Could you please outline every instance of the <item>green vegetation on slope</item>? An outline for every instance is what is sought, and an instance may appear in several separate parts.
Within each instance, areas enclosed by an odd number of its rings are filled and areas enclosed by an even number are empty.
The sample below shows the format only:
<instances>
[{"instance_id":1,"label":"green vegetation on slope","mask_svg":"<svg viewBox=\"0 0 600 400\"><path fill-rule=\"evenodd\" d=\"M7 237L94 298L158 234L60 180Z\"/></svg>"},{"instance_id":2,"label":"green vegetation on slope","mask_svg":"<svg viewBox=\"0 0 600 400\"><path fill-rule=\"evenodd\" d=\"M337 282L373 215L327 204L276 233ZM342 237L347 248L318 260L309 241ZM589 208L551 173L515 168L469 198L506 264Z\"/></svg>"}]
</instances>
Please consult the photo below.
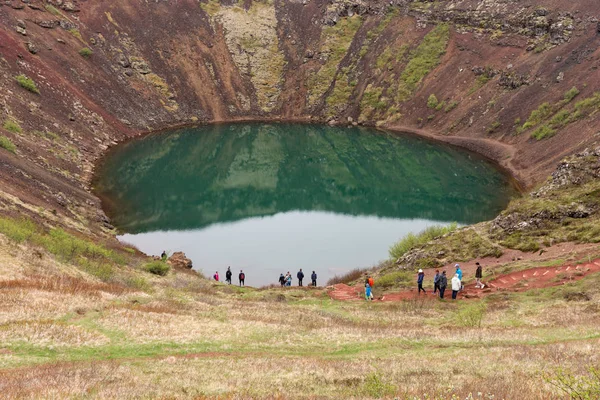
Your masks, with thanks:
<instances>
[{"instance_id":1,"label":"green vegetation on slope","mask_svg":"<svg viewBox=\"0 0 600 400\"><path fill-rule=\"evenodd\" d=\"M439 65L441 58L445 53L450 36L450 32L448 24L443 23L434 27L424 38L417 48L411 53L409 62L400 76L398 91L397 96L397 101L401 102L409 99L417 88L419 84L433 69Z\"/></svg>"},{"instance_id":2,"label":"green vegetation on slope","mask_svg":"<svg viewBox=\"0 0 600 400\"><path fill-rule=\"evenodd\" d=\"M311 75L307 80L308 92L308 103L313 106L329 88L336 75L340 63L347 53L356 33L361 26L363 21L360 16L355 16L340 19L336 25L324 27L321 36L322 46L320 51L328 56L326 61L315 74Z\"/></svg>"},{"instance_id":3,"label":"green vegetation on slope","mask_svg":"<svg viewBox=\"0 0 600 400\"><path fill-rule=\"evenodd\" d=\"M553 136L561 129L572 123L595 114L600 108L600 92L596 92L592 96L577 102L570 108L564 108L570 103L579 95L579 91L575 86L564 93L563 99L553 104L546 102L542 104L532 112L527 120L522 126L518 126L516 130L518 134L534 127L538 127L532 131L531 136L537 140L548 138Z\"/></svg>"},{"instance_id":4,"label":"green vegetation on slope","mask_svg":"<svg viewBox=\"0 0 600 400\"><path fill-rule=\"evenodd\" d=\"M0 232L18 244L26 242L32 245L41 247L55 256L62 262L74 264L86 272L104 281L110 281L114 276L116 267L124 266L128 261L129 257L120 251L109 249L92 241L74 236L59 228L52 228L47 232L28 219L15 219L0 217Z\"/></svg>"},{"instance_id":5,"label":"green vegetation on slope","mask_svg":"<svg viewBox=\"0 0 600 400\"><path fill-rule=\"evenodd\" d=\"M391 258L397 259L404 255L407 252L412 249L425 244L436 238L437 238L454 231L459 227L455 222L449 225L437 225L431 226L417 234L409 233L398 242L390 247L389 253Z\"/></svg>"}]
</instances>

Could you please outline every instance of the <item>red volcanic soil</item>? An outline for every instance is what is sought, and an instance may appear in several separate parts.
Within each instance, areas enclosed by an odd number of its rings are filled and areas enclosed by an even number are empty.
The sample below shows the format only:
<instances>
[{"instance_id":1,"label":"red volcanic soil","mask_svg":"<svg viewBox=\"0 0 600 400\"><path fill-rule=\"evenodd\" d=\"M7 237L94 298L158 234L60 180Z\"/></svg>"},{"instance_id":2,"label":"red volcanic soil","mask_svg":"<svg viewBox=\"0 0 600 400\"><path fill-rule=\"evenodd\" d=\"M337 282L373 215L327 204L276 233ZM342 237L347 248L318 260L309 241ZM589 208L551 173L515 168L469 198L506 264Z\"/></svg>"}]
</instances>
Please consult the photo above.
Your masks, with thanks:
<instances>
[{"instance_id":1,"label":"red volcanic soil","mask_svg":"<svg viewBox=\"0 0 600 400\"><path fill-rule=\"evenodd\" d=\"M475 288L475 283L470 283L465 286L464 290L459 293L459 298L476 299L501 291L516 292L521 292L534 289L556 286L579 280L591 274L600 272L600 258L587 263L576 265L570 263L556 267L541 267L517 271L502 275L492 275L491 279L484 279L485 288L481 289ZM359 300L364 299L364 290L363 286L353 287L343 284L337 284L332 286L329 295L332 299L345 301L350 300ZM426 294L419 295L416 288L407 289L394 293L387 293L378 297L376 284L374 290L377 301L399 301L424 296L433 296L433 290L428 287ZM447 288L445 297L450 299L451 289Z\"/></svg>"}]
</instances>

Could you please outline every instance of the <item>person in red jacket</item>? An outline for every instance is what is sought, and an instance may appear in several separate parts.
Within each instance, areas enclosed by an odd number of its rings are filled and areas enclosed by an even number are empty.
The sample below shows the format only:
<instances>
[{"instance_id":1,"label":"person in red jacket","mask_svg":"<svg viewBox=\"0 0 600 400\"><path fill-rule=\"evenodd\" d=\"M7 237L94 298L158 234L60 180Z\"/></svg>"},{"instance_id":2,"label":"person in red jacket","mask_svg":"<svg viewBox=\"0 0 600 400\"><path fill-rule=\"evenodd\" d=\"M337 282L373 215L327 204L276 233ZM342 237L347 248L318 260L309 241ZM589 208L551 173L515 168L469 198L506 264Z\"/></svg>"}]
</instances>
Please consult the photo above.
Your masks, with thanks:
<instances>
[{"instance_id":1,"label":"person in red jacket","mask_svg":"<svg viewBox=\"0 0 600 400\"><path fill-rule=\"evenodd\" d=\"M216 271L213 277L215 281L217 281L218 283L219 279L219 275L218 271Z\"/></svg>"},{"instance_id":2,"label":"person in red jacket","mask_svg":"<svg viewBox=\"0 0 600 400\"><path fill-rule=\"evenodd\" d=\"M239 285L241 286L245 286L245 282L244 284L245 278L245 273L244 275L243 270L240 270L239 277L238 275L239 281Z\"/></svg>"}]
</instances>

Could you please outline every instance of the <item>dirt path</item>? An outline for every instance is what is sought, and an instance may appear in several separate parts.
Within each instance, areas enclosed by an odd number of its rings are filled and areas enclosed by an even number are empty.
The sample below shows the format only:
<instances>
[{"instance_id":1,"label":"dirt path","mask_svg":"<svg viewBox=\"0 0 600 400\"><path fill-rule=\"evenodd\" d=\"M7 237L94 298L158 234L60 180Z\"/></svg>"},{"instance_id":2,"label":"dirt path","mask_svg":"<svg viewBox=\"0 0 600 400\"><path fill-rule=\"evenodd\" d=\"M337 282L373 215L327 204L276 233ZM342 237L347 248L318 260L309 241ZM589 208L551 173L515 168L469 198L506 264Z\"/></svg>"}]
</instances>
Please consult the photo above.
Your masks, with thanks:
<instances>
[{"instance_id":1,"label":"dirt path","mask_svg":"<svg viewBox=\"0 0 600 400\"><path fill-rule=\"evenodd\" d=\"M556 286L581 279L591 274L600 272L600 258L588 263L578 265L568 264L557 267L542 267L512 272L484 281L485 287L481 289L475 288L475 283L466 284L464 290L459 293L459 298L481 298L487 295L501 291L520 292L532 289ZM352 287L345 284L337 284L332 286L329 295L332 299L341 301L358 300L364 299L364 288L360 287ZM416 287L395 293L388 293L375 299L379 301L401 301L419 296ZM429 288L424 296L433 296L433 291ZM447 289L445 297L450 297L452 291Z\"/></svg>"}]
</instances>

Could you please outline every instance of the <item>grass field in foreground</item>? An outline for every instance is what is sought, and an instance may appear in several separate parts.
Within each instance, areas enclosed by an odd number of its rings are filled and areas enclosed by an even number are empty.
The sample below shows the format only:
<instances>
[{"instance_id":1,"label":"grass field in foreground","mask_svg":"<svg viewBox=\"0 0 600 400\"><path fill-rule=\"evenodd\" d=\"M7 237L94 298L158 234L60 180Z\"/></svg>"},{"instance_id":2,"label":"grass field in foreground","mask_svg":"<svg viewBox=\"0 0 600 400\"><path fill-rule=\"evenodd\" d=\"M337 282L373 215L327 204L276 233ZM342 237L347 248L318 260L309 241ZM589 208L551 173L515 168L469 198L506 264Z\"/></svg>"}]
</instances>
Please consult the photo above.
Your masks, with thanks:
<instances>
[{"instance_id":1,"label":"grass field in foreground","mask_svg":"<svg viewBox=\"0 0 600 400\"><path fill-rule=\"evenodd\" d=\"M142 269L128 271L147 281L142 290L105 281L81 269L80 265L59 261L49 252L34 257L25 244L16 245L0 235L0 392L4 398L286 398L515 399L561 398L564 379L591 387L583 381L600 362L600 276L596 275L568 285L520 293L497 293L481 301L442 302L432 298L393 303L332 302L324 290L243 289L217 285L192 274L171 271L166 277L152 275Z\"/></svg>"}]
</instances>

